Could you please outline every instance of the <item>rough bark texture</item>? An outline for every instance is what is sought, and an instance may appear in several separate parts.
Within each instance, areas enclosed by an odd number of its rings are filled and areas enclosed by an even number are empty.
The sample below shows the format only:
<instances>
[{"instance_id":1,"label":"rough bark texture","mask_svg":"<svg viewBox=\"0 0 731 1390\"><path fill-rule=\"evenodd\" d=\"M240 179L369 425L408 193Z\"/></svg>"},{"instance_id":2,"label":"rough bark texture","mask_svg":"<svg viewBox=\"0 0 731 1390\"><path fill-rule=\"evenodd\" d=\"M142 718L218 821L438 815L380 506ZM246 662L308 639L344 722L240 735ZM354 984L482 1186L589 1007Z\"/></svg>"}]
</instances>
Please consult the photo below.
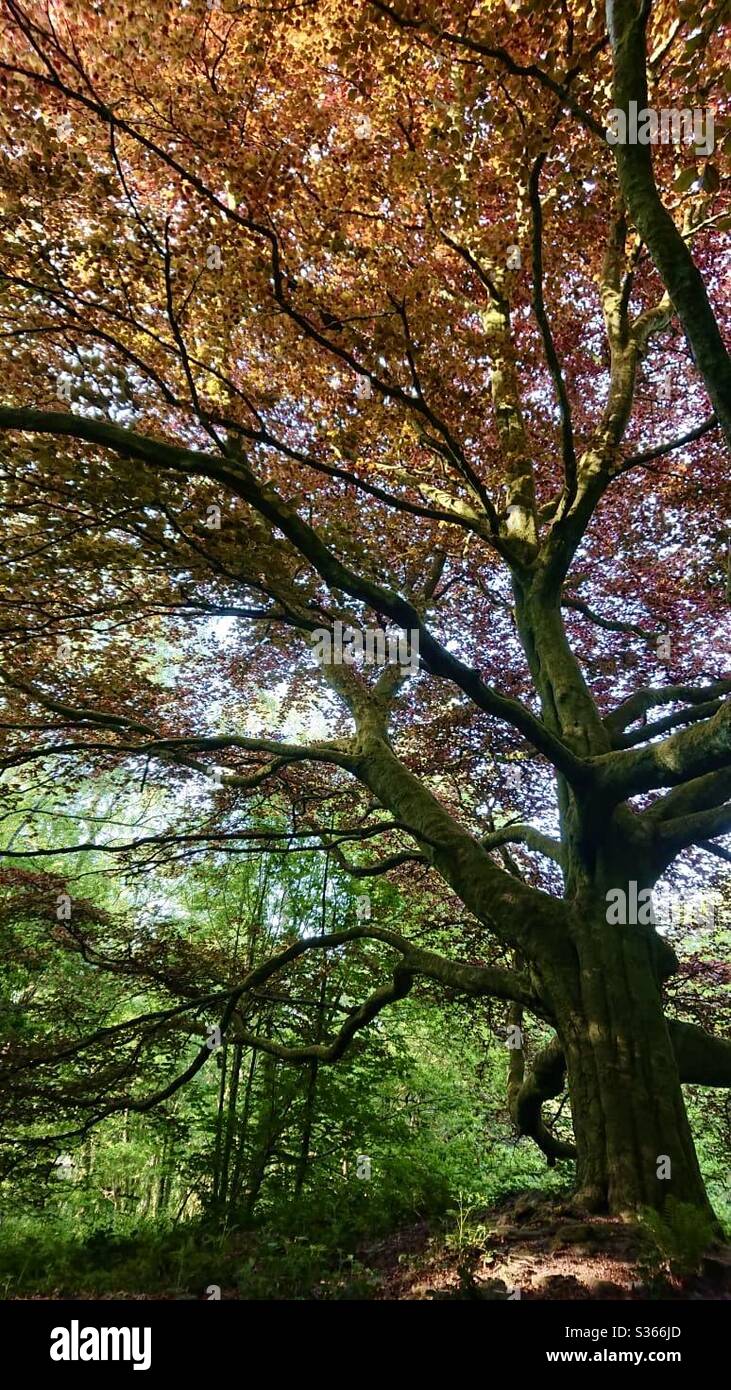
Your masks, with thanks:
<instances>
[{"instance_id":1,"label":"rough bark texture","mask_svg":"<svg viewBox=\"0 0 731 1390\"><path fill-rule=\"evenodd\" d=\"M697 367L705 382L717 417L727 439L731 444L731 361L707 296L703 279L694 262L690 249L661 200L654 177L650 144L628 143L615 146L620 183L629 211L655 262L690 342ZM614 58L614 106L626 112L633 100L639 112L648 106L648 88L646 64L646 30L651 4L637 4L637 0L606 0L607 22Z\"/></svg>"}]
</instances>

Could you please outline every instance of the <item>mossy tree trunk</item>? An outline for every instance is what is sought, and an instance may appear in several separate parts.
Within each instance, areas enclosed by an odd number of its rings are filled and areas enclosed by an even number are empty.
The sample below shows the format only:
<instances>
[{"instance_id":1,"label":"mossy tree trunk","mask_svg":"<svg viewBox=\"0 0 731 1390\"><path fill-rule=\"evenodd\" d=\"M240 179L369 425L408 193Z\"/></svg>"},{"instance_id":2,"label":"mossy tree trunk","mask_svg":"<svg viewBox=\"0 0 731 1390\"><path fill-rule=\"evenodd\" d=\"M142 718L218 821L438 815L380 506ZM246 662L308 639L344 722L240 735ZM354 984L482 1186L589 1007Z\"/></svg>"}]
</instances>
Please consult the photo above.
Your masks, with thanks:
<instances>
[{"instance_id":1,"label":"mossy tree trunk","mask_svg":"<svg viewBox=\"0 0 731 1390\"><path fill-rule=\"evenodd\" d=\"M627 1216L645 1207L662 1208L668 1197L710 1211L684 1105L678 1064L662 1006L661 991L648 933L637 925L609 926L604 918L581 922L575 932L578 972L570 990L566 1008L558 1011L557 1028L565 1057L576 1147L576 1178L579 1198L590 1208Z\"/></svg>"}]
</instances>

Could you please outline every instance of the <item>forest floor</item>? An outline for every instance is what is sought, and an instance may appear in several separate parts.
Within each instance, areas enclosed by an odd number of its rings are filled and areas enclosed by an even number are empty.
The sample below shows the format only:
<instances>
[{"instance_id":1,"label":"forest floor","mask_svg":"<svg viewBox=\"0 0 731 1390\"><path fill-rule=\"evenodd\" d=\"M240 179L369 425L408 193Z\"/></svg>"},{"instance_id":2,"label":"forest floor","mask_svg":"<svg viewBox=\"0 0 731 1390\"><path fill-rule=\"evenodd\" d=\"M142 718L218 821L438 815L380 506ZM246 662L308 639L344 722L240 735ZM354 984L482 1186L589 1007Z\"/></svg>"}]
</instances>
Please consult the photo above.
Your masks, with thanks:
<instances>
[{"instance_id":1,"label":"forest floor","mask_svg":"<svg viewBox=\"0 0 731 1390\"><path fill-rule=\"evenodd\" d=\"M23 1254L24 1278L8 1280L4 1296L25 1298L247 1300L315 1299L320 1300L505 1300L731 1300L731 1246L725 1246L698 1260L682 1244L662 1253L643 1230L609 1217L588 1217L572 1207L570 1198L532 1189L507 1196L489 1208L450 1215L448 1219L414 1222L378 1237L361 1237L344 1250L341 1239L323 1244L310 1235L293 1236L266 1229L233 1231L219 1238L196 1226L180 1226L154 1240L97 1236L52 1261L40 1278L40 1264L31 1265L27 1246ZM695 1263L693 1274L680 1272Z\"/></svg>"},{"instance_id":2,"label":"forest floor","mask_svg":"<svg viewBox=\"0 0 731 1390\"><path fill-rule=\"evenodd\" d=\"M381 1276L380 1299L495 1299L564 1300L731 1299L731 1248L727 1247L703 1259L699 1273L689 1277L671 1273L666 1263L649 1253L647 1243L638 1230L616 1219L581 1216L566 1201L548 1199L538 1191L511 1197L482 1215L473 1213L467 1230L436 1239L426 1223L408 1227L358 1252L360 1262Z\"/></svg>"}]
</instances>

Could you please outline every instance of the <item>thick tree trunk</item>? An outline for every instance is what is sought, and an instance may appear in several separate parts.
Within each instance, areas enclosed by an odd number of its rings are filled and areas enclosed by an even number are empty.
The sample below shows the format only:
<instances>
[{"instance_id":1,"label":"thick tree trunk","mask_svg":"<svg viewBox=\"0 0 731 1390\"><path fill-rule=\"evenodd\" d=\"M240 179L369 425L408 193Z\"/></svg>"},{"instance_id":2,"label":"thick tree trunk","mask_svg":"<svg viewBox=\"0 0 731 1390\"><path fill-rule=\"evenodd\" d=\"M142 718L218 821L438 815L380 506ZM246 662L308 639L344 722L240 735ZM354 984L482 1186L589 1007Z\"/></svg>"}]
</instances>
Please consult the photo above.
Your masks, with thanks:
<instances>
[{"instance_id":1,"label":"thick tree trunk","mask_svg":"<svg viewBox=\"0 0 731 1390\"><path fill-rule=\"evenodd\" d=\"M612 926L597 918L580 924L574 936L579 971L558 1008L558 1030L566 1058L577 1153L577 1178L580 1200L591 1208L621 1215L634 1215L643 1207L662 1209L668 1197L710 1212L685 1109L677 1063L663 1009L650 932L638 925Z\"/></svg>"}]
</instances>

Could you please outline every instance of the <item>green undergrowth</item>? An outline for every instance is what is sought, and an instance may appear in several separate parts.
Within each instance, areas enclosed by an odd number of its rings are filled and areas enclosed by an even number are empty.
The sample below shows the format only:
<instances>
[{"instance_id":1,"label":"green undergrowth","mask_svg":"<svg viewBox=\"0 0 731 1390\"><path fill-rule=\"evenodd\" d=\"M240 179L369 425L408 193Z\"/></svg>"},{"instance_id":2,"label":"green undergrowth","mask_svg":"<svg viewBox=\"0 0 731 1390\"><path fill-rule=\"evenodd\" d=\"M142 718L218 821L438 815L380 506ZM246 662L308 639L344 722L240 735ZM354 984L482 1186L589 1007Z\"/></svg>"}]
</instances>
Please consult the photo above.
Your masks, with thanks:
<instances>
[{"instance_id":1,"label":"green undergrowth","mask_svg":"<svg viewBox=\"0 0 731 1390\"><path fill-rule=\"evenodd\" d=\"M132 1223L119 1216L104 1223L87 1223L63 1209L39 1219L37 1214L5 1215L0 1226L0 1297L140 1295L207 1298L218 1287L225 1295L247 1298L360 1298L377 1296L380 1275L367 1267L368 1248L388 1240L392 1234L425 1222L440 1240L459 1246L478 1211L484 1215L490 1203L524 1188L524 1176L519 1169L507 1183L491 1185L489 1193L453 1195L438 1186L418 1205L382 1201L364 1185L336 1203L320 1194L269 1211L254 1225L220 1229L199 1219L174 1225L158 1221Z\"/></svg>"}]
</instances>

